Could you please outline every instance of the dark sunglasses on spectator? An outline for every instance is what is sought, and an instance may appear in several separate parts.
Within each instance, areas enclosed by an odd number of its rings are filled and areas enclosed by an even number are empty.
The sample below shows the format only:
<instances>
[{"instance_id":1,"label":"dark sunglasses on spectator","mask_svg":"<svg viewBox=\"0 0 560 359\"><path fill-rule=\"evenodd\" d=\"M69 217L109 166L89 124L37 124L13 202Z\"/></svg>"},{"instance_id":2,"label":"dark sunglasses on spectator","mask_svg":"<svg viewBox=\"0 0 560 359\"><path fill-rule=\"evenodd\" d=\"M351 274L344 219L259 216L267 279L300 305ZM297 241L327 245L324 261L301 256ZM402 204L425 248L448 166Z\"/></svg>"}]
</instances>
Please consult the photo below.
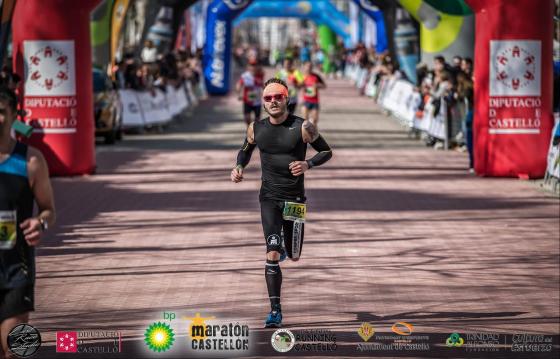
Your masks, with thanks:
<instances>
[{"instance_id":1,"label":"dark sunglasses on spectator","mask_svg":"<svg viewBox=\"0 0 560 359\"><path fill-rule=\"evenodd\" d=\"M282 94L273 94L275 95L271 95L263 96L263 100L266 102L271 102L273 99L277 101L281 101L283 100L285 96Z\"/></svg>"}]
</instances>

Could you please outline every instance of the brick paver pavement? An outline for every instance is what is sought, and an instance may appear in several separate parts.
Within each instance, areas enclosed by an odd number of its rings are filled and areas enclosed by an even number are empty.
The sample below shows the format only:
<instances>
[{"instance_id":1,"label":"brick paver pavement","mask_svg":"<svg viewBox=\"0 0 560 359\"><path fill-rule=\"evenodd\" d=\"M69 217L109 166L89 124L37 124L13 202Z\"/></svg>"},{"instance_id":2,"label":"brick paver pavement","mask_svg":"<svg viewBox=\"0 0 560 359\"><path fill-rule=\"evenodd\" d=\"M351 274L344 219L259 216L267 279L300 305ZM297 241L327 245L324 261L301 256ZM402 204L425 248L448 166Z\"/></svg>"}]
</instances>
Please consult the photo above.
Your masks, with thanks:
<instances>
[{"instance_id":1,"label":"brick paver pavement","mask_svg":"<svg viewBox=\"0 0 560 359\"><path fill-rule=\"evenodd\" d=\"M450 356L445 340L452 332L534 333L552 335L558 345L559 316L559 200L530 183L512 179L479 178L468 174L466 154L433 150L408 137L406 131L355 90L346 80L329 80L329 89L322 93L320 129L335 151L331 162L306 174L309 209L302 261L282 263L284 280L282 296L286 327L297 330L304 328L328 329L336 333L338 350L330 356ZM117 146L99 146L97 154L98 168L96 176L54 179L59 221L38 250L36 308L31 323L41 330L44 343L39 357L54 357L55 331L94 329L123 331L123 357L193 357L186 351L187 316L211 316L249 324L258 344L251 354L255 357L278 355L269 345L271 330L260 329L269 307L263 273L265 251L257 197L260 175L256 151L242 184L230 183L229 173L244 135L240 104L232 97L205 100L185 121L173 125L163 133L129 136ZM389 334L396 320L414 324L414 334L430 336L431 351L402 353L389 351L361 352L356 349L361 340L356 331L362 322L370 322L378 335ZM163 312L176 312L175 326L178 337L170 353L151 353L141 341L147 325L163 318ZM498 356L494 353L483 353L481 357Z\"/></svg>"}]
</instances>

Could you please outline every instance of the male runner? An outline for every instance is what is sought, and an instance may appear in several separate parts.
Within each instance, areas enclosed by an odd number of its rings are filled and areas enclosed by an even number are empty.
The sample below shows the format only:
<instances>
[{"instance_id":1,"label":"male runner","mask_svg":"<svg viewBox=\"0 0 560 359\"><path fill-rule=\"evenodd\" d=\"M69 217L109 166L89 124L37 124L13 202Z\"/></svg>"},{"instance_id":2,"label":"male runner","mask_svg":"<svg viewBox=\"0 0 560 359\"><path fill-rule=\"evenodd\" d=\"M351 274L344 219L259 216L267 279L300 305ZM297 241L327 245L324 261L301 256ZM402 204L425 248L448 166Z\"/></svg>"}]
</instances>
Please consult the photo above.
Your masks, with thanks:
<instances>
[{"instance_id":1,"label":"male runner","mask_svg":"<svg viewBox=\"0 0 560 359\"><path fill-rule=\"evenodd\" d=\"M11 128L16 116L17 99L13 91L6 88L0 88L0 334L2 345L0 351L0 358L11 357L7 342L7 337L11 329L18 324L28 322L29 312L34 310L35 257L34 248L40 241L43 232L55 223L55 213L53 195L46 161L38 150L15 140L11 135ZM33 217L33 207L35 201L38 207L38 214Z\"/></svg>"},{"instance_id":2,"label":"male runner","mask_svg":"<svg viewBox=\"0 0 560 359\"><path fill-rule=\"evenodd\" d=\"M303 84L304 91L303 98L303 113L305 120L310 120L317 128L319 117L319 89L325 89L326 85L322 78L317 74L313 72L313 64L309 61L303 64L304 75Z\"/></svg>"},{"instance_id":3,"label":"male runner","mask_svg":"<svg viewBox=\"0 0 560 359\"><path fill-rule=\"evenodd\" d=\"M264 74L255 60L249 62L247 69L241 76L236 86L236 90L238 94L238 98L243 102L243 108L244 120L248 126L252 121L260 119L261 105L260 99L264 78ZM254 113L254 118L251 117L251 113Z\"/></svg>"},{"instance_id":4,"label":"male runner","mask_svg":"<svg viewBox=\"0 0 560 359\"><path fill-rule=\"evenodd\" d=\"M258 147L260 152L262 175L262 184L259 197L261 208L261 216L266 246L266 256L265 275L271 307L271 311L265 322L265 327L280 327L282 322L280 299L282 276L279 264L282 248L282 232L287 256L295 262L300 258L303 242L305 212L304 173L309 169L321 165L332 157L331 149L312 123L287 112L288 87L284 81L274 78L267 81L263 93L264 107L269 117L254 122L248 127L246 139L237 157L237 166L231 171L231 180L236 183L242 181L244 169L249 162L254 148ZM305 161L308 142L318 152L315 156Z\"/></svg>"},{"instance_id":5,"label":"male runner","mask_svg":"<svg viewBox=\"0 0 560 359\"><path fill-rule=\"evenodd\" d=\"M276 73L275 77L280 79L287 83L289 88L289 95L288 110L289 114L294 114L297 107L298 99L298 90L301 86L304 78L302 73L297 69L295 68L293 58L285 58L283 64L283 68Z\"/></svg>"}]
</instances>

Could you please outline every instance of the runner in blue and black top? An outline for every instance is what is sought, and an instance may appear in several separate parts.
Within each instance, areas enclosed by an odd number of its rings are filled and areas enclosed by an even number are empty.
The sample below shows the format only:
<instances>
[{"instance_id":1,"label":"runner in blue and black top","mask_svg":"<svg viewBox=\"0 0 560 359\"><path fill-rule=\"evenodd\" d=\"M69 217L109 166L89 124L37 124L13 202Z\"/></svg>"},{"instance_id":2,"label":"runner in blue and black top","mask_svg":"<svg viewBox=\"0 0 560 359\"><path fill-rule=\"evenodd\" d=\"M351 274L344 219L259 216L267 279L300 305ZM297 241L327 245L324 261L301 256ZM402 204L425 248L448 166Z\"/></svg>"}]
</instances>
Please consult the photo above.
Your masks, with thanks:
<instances>
[{"instance_id":1,"label":"runner in blue and black top","mask_svg":"<svg viewBox=\"0 0 560 359\"><path fill-rule=\"evenodd\" d=\"M11 135L11 128L16 116L16 96L13 91L0 87L0 334L2 341L0 357L4 357L9 351L6 338L10 330L19 324L28 322L30 311L34 310L35 262L34 247L39 243L42 233L55 223L55 214L53 196L46 161L39 151L15 140ZM33 204L37 202L38 210L37 216L33 216Z\"/></svg>"},{"instance_id":2,"label":"runner in blue and black top","mask_svg":"<svg viewBox=\"0 0 560 359\"><path fill-rule=\"evenodd\" d=\"M262 183L259 197L261 206L261 218L267 249L265 275L272 310L265 321L265 327L280 327L282 319L280 300L282 274L279 263L284 254L294 261L299 259L302 249L306 206L305 208L304 172L311 168L322 165L333 156L330 147L310 122L288 113L288 88L285 82L277 78L266 81L263 93L264 108L270 117L252 123L248 128L246 140L238 155L236 167L232 170L231 177L233 182L240 182L243 178L243 170L249 162L254 149L258 147L260 152L262 175ZM311 145L317 152L315 156L306 161L307 144Z\"/></svg>"}]
</instances>

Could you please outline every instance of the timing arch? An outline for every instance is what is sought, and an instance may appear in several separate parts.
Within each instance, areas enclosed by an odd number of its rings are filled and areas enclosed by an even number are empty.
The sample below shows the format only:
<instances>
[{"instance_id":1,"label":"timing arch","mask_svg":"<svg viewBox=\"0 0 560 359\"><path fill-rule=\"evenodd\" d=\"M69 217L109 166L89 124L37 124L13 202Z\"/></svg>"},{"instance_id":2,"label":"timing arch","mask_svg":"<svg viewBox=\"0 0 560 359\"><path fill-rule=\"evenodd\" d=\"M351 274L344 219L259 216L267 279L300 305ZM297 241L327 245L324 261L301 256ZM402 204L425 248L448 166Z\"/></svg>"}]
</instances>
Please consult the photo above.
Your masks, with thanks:
<instances>
[{"instance_id":1,"label":"timing arch","mask_svg":"<svg viewBox=\"0 0 560 359\"><path fill-rule=\"evenodd\" d=\"M204 75L208 92L215 95L225 95L230 89L230 61L232 34L232 27L235 19L239 17L238 21L251 17L268 16L295 17L311 19L317 23L326 25L344 40L346 45L350 44L349 20L344 14L337 10L331 2L327 0L305 1L285 0L268 1L252 0L214 0L208 8L206 30L207 36L203 59Z\"/></svg>"}]
</instances>

